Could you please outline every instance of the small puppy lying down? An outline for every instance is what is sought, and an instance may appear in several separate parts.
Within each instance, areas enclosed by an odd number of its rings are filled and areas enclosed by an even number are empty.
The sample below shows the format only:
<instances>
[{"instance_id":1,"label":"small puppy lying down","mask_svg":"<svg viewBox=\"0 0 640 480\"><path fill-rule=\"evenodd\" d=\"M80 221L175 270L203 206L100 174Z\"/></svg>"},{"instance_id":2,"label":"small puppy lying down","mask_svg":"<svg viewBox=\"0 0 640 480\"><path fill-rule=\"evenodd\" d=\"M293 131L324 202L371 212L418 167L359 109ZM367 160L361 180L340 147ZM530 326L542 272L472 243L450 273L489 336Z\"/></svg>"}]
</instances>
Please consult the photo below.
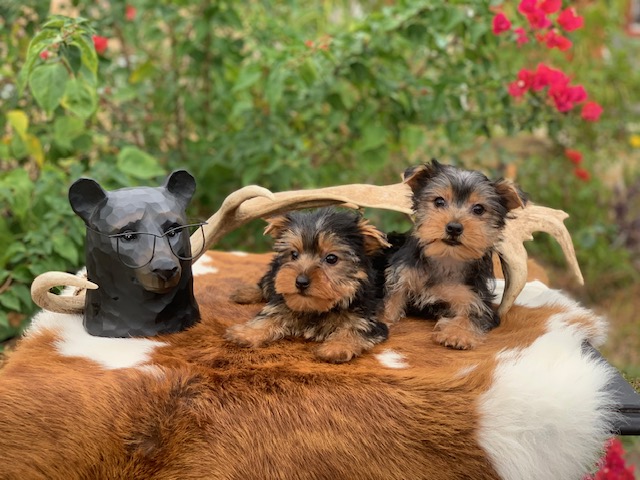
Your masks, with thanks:
<instances>
[{"instance_id":1,"label":"small puppy lying down","mask_svg":"<svg viewBox=\"0 0 640 480\"><path fill-rule=\"evenodd\" d=\"M254 303L266 301L266 306L248 323L231 326L224 335L225 339L245 347L259 347L286 337L299 337L321 343L315 351L318 358L327 362L340 363L348 361L388 338L388 327L376 318L380 300L375 294L375 271L372 264L373 258L388 246L385 235L355 212L325 208L310 212L292 212L271 219L264 231L275 238L275 254L268 271L256 285L238 290L231 298L238 303Z\"/></svg>"}]
</instances>

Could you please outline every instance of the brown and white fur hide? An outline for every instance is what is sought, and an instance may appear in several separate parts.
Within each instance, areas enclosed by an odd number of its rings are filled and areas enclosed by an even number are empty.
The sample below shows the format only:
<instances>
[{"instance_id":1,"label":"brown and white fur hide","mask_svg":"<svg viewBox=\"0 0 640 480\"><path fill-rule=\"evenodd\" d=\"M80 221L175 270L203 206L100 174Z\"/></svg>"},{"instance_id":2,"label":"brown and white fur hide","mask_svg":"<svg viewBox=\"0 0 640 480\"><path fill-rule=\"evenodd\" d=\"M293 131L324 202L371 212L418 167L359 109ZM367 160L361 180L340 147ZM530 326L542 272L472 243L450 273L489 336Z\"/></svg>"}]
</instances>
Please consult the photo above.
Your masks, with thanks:
<instances>
[{"instance_id":1,"label":"brown and white fur hide","mask_svg":"<svg viewBox=\"0 0 640 480\"><path fill-rule=\"evenodd\" d=\"M195 295L201 308L202 322L185 331L152 339L91 337L82 329L82 316L41 311L0 373L0 479L432 479L579 479L598 457L609 430L611 399L605 388L613 373L607 364L583 352L585 340L597 345L604 341L606 321L540 282L530 282L503 320L474 351L457 351L437 345L430 339L434 321L406 318L391 328L389 340L349 364L333 365L315 359L312 345L302 340L284 340L262 349L245 349L223 341L222 334L228 326L251 319L263 305L237 305L228 297L240 285L258 281L271 256L210 252L193 266Z\"/></svg>"}]
</instances>

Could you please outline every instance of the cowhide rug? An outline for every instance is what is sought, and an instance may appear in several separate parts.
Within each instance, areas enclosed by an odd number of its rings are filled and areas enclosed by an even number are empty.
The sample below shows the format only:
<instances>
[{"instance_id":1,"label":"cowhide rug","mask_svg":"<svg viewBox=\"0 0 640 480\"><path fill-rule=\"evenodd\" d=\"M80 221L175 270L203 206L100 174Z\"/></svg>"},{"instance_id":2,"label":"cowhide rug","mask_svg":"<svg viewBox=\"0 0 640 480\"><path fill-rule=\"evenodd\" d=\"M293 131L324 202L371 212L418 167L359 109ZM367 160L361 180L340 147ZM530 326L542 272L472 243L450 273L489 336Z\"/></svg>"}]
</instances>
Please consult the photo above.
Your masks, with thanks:
<instances>
[{"instance_id":1,"label":"cowhide rug","mask_svg":"<svg viewBox=\"0 0 640 480\"><path fill-rule=\"evenodd\" d=\"M605 388L615 371L584 349L585 341L597 346L604 341L607 322L561 293L535 281L529 283L503 321L475 351L456 351L439 346L429 339L434 321L407 318L391 328L390 339L356 360L339 366L315 360L310 342L287 340L253 351L228 344L221 338L226 326L252 318L262 305L235 305L228 296L240 284L259 280L271 255L210 252L194 266L195 294L203 314L201 323L184 332L153 339L115 339L91 337L83 329L81 316L40 312L0 373L0 479L351 479L579 479L593 465L610 430L612 397Z\"/></svg>"}]
</instances>

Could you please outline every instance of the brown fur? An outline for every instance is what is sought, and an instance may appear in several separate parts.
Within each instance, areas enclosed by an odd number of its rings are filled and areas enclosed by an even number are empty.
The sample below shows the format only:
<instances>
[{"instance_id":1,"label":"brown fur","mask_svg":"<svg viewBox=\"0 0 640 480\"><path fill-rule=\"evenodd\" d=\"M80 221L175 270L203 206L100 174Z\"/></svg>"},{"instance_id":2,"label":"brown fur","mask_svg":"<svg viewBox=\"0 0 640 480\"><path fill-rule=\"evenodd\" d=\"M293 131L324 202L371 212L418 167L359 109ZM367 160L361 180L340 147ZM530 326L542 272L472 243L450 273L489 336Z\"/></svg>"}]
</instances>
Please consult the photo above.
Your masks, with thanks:
<instances>
[{"instance_id":1,"label":"brown fur","mask_svg":"<svg viewBox=\"0 0 640 480\"><path fill-rule=\"evenodd\" d=\"M9 480L36 479L222 479L255 480L268 478L291 479L494 479L498 476L477 441L479 396L491 386L498 353L505 349L526 348L546 331L548 317L562 311L562 307L532 309L514 306L498 327L485 336L484 342L471 351L452 351L428 341L435 322L408 318L394 326L394 333L385 344L372 347L375 354L390 348L403 354L411 368L396 370L383 367L373 355L365 355L348 364L334 365L319 361L303 342L297 340L275 343L257 351L239 348L221 339L226 328L253 318L262 305L237 305L228 298L241 282L260 278L271 255L238 256L214 251L206 255L219 269L219 273L195 277L195 291L202 313L202 322L188 330L160 338L166 345L154 351L147 367L107 370L87 359L61 356L55 347L59 335L52 331L30 335L21 342L0 374L0 450L2 457L0 478ZM473 373L460 376L459 371L474 365Z\"/></svg>"}]
</instances>

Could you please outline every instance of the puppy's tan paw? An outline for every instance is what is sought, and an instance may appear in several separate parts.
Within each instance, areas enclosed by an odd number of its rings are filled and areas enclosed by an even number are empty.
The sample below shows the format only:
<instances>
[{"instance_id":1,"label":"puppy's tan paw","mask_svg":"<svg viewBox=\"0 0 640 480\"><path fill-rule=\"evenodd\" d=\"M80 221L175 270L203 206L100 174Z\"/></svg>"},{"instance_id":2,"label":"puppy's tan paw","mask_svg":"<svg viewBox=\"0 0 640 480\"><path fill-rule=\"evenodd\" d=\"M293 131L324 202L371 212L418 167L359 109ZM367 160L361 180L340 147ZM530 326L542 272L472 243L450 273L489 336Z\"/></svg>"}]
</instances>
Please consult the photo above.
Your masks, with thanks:
<instances>
[{"instance_id":1,"label":"puppy's tan paw","mask_svg":"<svg viewBox=\"0 0 640 480\"><path fill-rule=\"evenodd\" d=\"M264 330L256 328L246 324L240 324L238 325L234 325L228 328L222 337L228 341L243 347L247 347L256 348L264 346L269 340L267 333Z\"/></svg>"},{"instance_id":2,"label":"puppy's tan paw","mask_svg":"<svg viewBox=\"0 0 640 480\"><path fill-rule=\"evenodd\" d=\"M472 323L465 319L452 319L454 320L439 321L434 328L432 336L433 340L437 343L451 348L465 350L476 348L483 340L483 336Z\"/></svg>"},{"instance_id":3,"label":"puppy's tan paw","mask_svg":"<svg viewBox=\"0 0 640 480\"><path fill-rule=\"evenodd\" d=\"M343 342L333 342L329 341L322 344L316 349L315 353L318 358L329 363L344 363L349 361L355 357L360 353L361 349L355 346L346 344Z\"/></svg>"},{"instance_id":4,"label":"puppy's tan paw","mask_svg":"<svg viewBox=\"0 0 640 480\"><path fill-rule=\"evenodd\" d=\"M235 290L230 296L230 299L236 303L241 304L250 304L259 303L263 301L262 291L258 285L244 285Z\"/></svg>"}]
</instances>

